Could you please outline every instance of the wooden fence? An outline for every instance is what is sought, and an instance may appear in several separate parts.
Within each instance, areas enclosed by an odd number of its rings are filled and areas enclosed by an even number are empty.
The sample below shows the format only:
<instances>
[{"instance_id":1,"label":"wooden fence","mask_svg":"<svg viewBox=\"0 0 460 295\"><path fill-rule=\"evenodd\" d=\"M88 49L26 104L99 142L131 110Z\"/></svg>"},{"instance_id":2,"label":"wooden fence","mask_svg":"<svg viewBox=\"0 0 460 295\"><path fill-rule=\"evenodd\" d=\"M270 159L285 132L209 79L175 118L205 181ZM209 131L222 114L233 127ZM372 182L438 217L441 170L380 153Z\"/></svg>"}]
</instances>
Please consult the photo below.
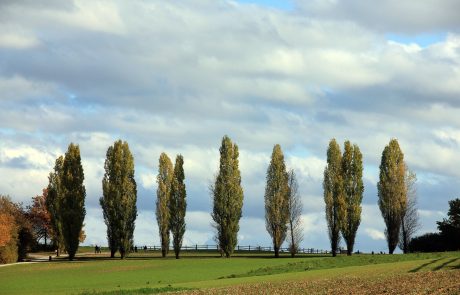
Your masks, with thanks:
<instances>
[{"instance_id":1,"label":"wooden fence","mask_svg":"<svg viewBox=\"0 0 460 295\"><path fill-rule=\"evenodd\" d=\"M274 252L274 247L253 246L249 245L247 246L239 245L235 247L235 251L240 252ZM197 245L185 245L181 247L181 251L213 251L219 252L219 248L218 245L201 245L195 244ZM330 251L318 249L310 248L302 248L298 249L297 253L302 254L329 254ZM161 246L136 246L133 250L142 251L161 251ZM289 248L280 248L280 253L289 253ZM170 247L170 250L173 251L173 247Z\"/></svg>"}]
</instances>

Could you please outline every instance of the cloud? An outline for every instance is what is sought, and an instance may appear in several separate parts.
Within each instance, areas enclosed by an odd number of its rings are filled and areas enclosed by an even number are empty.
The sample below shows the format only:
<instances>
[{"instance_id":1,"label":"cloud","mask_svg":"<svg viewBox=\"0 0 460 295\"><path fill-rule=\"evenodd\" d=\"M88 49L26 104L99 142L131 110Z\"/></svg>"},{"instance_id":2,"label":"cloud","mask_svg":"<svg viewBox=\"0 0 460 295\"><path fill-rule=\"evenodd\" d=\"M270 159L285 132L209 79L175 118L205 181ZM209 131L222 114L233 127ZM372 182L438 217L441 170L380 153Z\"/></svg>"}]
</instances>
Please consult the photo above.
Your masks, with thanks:
<instances>
[{"instance_id":1,"label":"cloud","mask_svg":"<svg viewBox=\"0 0 460 295\"><path fill-rule=\"evenodd\" d=\"M459 28L460 23L454 11L460 10L460 6L458 2L454 0L444 0L440 1L432 0L402 3L398 1L390 0L381 1L377 4L373 3L364 3L354 0L350 1L338 0L317 0L313 1L295 1L297 5L303 12L319 18L339 19L356 22L363 26L382 31L399 32L410 34L429 31L435 31L444 30L452 28Z\"/></svg>"},{"instance_id":2,"label":"cloud","mask_svg":"<svg viewBox=\"0 0 460 295\"><path fill-rule=\"evenodd\" d=\"M384 233L378 230L370 228L365 228L365 233L370 237L375 240L385 240L385 236Z\"/></svg>"},{"instance_id":3,"label":"cloud","mask_svg":"<svg viewBox=\"0 0 460 295\"><path fill-rule=\"evenodd\" d=\"M28 36L9 33L2 33L4 34L0 34L0 48L4 48L23 49L31 48L36 46L39 45L39 41L36 38Z\"/></svg>"}]
</instances>

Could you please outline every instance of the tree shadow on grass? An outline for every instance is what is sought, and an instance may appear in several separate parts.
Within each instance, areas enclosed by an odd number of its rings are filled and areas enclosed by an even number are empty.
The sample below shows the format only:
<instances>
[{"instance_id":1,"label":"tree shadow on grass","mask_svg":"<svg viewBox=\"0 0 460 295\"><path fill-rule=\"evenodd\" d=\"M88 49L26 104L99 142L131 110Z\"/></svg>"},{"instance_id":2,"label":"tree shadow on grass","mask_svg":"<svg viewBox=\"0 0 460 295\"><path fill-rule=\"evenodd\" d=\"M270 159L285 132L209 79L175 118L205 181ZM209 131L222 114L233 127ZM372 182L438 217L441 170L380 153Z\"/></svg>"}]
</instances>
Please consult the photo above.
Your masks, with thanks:
<instances>
[{"instance_id":1,"label":"tree shadow on grass","mask_svg":"<svg viewBox=\"0 0 460 295\"><path fill-rule=\"evenodd\" d=\"M437 258L439 259L434 259L424 264L420 265L420 266L409 271L409 272L414 273L420 271L420 270L429 266L443 259L444 258Z\"/></svg>"},{"instance_id":2,"label":"tree shadow on grass","mask_svg":"<svg viewBox=\"0 0 460 295\"><path fill-rule=\"evenodd\" d=\"M436 271L443 269L450 264L460 259L460 258L455 258L451 259L445 262L440 265L435 267L431 270ZM456 267L460 267L460 264L455 267L454 266L450 266L449 269L455 269Z\"/></svg>"}]
</instances>

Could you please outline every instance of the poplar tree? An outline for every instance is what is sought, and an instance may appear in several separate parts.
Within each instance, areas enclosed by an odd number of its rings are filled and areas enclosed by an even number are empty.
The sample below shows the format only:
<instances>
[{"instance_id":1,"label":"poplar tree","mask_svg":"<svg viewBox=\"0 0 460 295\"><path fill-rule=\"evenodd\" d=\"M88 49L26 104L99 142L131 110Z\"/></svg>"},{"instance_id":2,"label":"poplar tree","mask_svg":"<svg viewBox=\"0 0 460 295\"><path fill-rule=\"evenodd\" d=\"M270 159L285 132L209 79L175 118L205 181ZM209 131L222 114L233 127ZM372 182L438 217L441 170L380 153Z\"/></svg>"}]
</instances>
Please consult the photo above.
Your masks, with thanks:
<instances>
[{"instance_id":1,"label":"poplar tree","mask_svg":"<svg viewBox=\"0 0 460 295\"><path fill-rule=\"evenodd\" d=\"M356 144L354 146L347 140L344 145L344 151L342 161L342 172L344 189L346 212L346 217L342 225L342 234L347 246L347 255L352 255L357 231L360 224L362 208L361 205L364 189L362 178L363 170L362 155L359 148Z\"/></svg>"},{"instance_id":2,"label":"poplar tree","mask_svg":"<svg viewBox=\"0 0 460 295\"><path fill-rule=\"evenodd\" d=\"M169 206L171 194L171 185L173 177L173 167L172 163L170 159L166 153L161 153L159 160L159 169L157 177L157 182L158 186L157 189L156 212L156 217L158 225L162 251L162 257L166 257L169 251L170 237L170 215Z\"/></svg>"},{"instance_id":3,"label":"poplar tree","mask_svg":"<svg viewBox=\"0 0 460 295\"><path fill-rule=\"evenodd\" d=\"M69 146L64 158L62 169L62 176L61 183L63 192L63 196L59 208L60 213L62 220L62 224L61 224L65 247L69 255L69 260L73 260L79 245L79 238L83 225L84 218L86 213L84 201L85 203L86 192L84 184L83 186L84 176L83 168L81 164L80 150L78 145L71 143Z\"/></svg>"},{"instance_id":4,"label":"poplar tree","mask_svg":"<svg viewBox=\"0 0 460 295\"><path fill-rule=\"evenodd\" d=\"M343 186L342 167L342 158L340 148L335 139L331 139L327 152L327 165L324 171L324 179L323 183L325 207L326 219L328 226L328 231L331 247L332 256L336 256L340 241L340 231L346 217L346 205Z\"/></svg>"},{"instance_id":5,"label":"poplar tree","mask_svg":"<svg viewBox=\"0 0 460 295\"><path fill-rule=\"evenodd\" d=\"M241 184L241 178L238 158L239 154L237 145L232 143L231 139L227 136L223 136L222 143L220 149L220 162L219 171L214 183L211 187L211 191L213 200L213 211L211 215L214 222L213 226L216 228L216 240L222 252L227 258L231 256L237 244L237 236L239 229L239 221L242 216L242 210L244 194Z\"/></svg>"},{"instance_id":6,"label":"poplar tree","mask_svg":"<svg viewBox=\"0 0 460 295\"><path fill-rule=\"evenodd\" d=\"M173 246L176 258L179 259L179 255L182 244L185 231L186 227L185 221L186 207L186 189L184 181L185 177L184 173L183 164L184 163L182 155L177 155L175 160L174 171L173 177L171 185L171 195L169 208L170 214L170 228L173 238Z\"/></svg>"},{"instance_id":7,"label":"poplar tree","mask_svg":"<svg viewBox=\"0 0 460 295\"><path fill-rule=\"evenodd\" d=\"M137 216L137 209L136 205L137 197L137 188L134 176L134 160L129 148L129 143L118 140L107 150L105 163L104 165L105 173L102 182L103 196L99 199L103 212L104 220L107 227L107 237L112 259L118 249L122 259L129 254L129 250L133 244L133 235L135 227L135 220Z\"/></svg>"},{"instance_id":8,"label":"poplar tree","mask_svg":"<svg viewBox=\"0 0 460 295\"><path fill-rule=\"evenodd\" d=\"M385 234L387 241L390 255L391 253L392 255L399 241L399 236L401 225L402 216L407 204L407 199L405 181L405 169L404 156L396 139L392 139L388 145L385 148L382 154L380 169L379 181L377 185L378 191L378 202L384 221L386 225Z\"/></svg>"},{"instance_id":9,"label":"poplar tree","mask_svg":"<svg viewBox=\"0 0 460 295\"><path fill-rule=\"evenodd\" d=\"M288 204L289 218L288 227L288 234L289 250L293 258L298 251L300 246L300 242L303 240L302 225L301 214L302 216L302 201L300 195L298 191L298 184L296 175L293 169L288 172L288 179L289 193Z\"/></svg>"},{"instance_id":10,"label":"poplar tree","mask_svg":"<svg viewBox=\"0 0 460 295\"><path fill-rule=\"evenodd\" d=\"M46 208L50 215L51 230L53 242L56 248L56 255L60 257L60 251L64 249L64 243L62 229L62 217L60 213L60 204L62 200L63 196L63 190L61 182L62 177L63 173L63 169L64 157L60 155L55 162L54 171L49 174L49 183L47 188L48 194L46 200Z\"/></svg>"},{"instance_id":11,"label":"poplar tree","mask_svg":"<svg viewBox=\"0 0 460 295\"><path fill-rule=\"evenodd\" d=\"M266 228L272 239L275 255L275 257L279 257L279 250L286 237L287 231L287 225L289 221L289 179L284 160L284 156L282 151L280 145L276 144L273 149L270 163L268 169L267 168L265 195L265 214Z\"/></svg>"},{"instance_id":12,"label":"poplar tree","mask_svg":"<svg viewBox=\"0 0 460 295\"><path fill-rule=\"evenodd\" d=\"M409 245L414 235L420 227L418 211L417 210L417 191L416 186L417 178L416 173L409 169L406 164L405 179L405 183L407 199L407 206L403 209L402 216L400 234L398 246L405 253L409 253Z\"/></svg>"}]
</instances>

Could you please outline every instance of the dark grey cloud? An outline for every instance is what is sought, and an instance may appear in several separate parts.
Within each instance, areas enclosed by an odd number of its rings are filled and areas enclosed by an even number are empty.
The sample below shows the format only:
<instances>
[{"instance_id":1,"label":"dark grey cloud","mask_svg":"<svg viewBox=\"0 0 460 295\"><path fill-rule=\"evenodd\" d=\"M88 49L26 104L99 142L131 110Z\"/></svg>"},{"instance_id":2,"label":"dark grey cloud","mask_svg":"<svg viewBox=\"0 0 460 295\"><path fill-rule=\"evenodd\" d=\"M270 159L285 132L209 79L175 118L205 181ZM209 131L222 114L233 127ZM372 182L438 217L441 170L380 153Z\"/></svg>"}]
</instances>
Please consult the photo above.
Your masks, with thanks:
<instances>
[{"instance_id":1,"label":"dark grey cloud","mask_svg":"<svg viewBox=\"0 0 460 295\"><path fill-rule=\"evenodd\" d=\"M458 32L460 28L460 21L455 12L460 10L460 3L455 0L444 0L404 1L388 0L376 2L354 0L350 1L339 0L335 1L323 0L315 0L313 1L296 1L297 6L304 13L320 18L338 19L355 22L361 25L383 32L393 32L409 34L414 34L432 32L449 31L454 30Z\"/></svg>"}]
</instances>

